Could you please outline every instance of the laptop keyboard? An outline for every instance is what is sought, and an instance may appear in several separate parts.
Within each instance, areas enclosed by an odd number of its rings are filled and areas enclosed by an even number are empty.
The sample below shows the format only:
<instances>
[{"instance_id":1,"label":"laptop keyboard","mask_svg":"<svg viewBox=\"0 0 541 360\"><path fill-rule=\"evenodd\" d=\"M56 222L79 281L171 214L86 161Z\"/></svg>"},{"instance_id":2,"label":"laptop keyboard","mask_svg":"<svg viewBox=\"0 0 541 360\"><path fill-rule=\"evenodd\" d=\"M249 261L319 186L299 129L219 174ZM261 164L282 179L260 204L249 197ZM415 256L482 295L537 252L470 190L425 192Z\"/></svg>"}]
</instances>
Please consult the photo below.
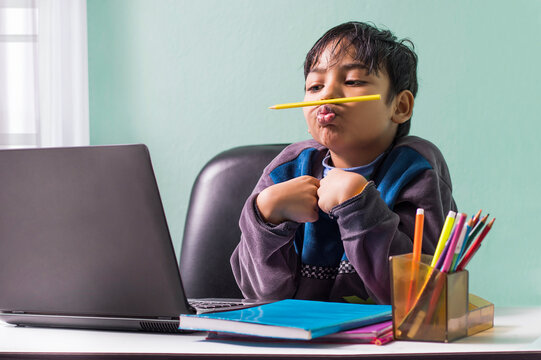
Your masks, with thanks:
<instances>
[{"instance_id":1,"label":"laptop keyboard","mask_svg":"<svg viewBox=\"0 0 541 360\"><path fill-rule=\"evenodd\" d=\"M189 299L188 301L191 306L197 309L211 310L216 309L222 309L243 306L247 305L241 300L236 300L230 299L232 300L216 299Z\"/></svg>"}]
</instances>

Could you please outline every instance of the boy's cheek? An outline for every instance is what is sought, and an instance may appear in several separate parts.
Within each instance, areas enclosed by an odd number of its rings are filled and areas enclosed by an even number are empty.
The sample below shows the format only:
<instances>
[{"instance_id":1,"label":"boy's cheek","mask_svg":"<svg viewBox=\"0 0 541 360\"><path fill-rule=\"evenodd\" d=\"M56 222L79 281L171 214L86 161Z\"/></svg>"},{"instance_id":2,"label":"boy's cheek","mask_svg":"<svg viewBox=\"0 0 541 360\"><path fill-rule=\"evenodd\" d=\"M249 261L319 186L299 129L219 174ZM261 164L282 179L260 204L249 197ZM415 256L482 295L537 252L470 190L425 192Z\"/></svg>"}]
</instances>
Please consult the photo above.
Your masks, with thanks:
<instances>
[{"instance_id":1,"label":"boy's cheek","mask_svg":"<svg viewBox=\"0 0 541 360\"><path fill-rule=\"evenodd\" d=\"M306 119L308 120L309 111L306 107L304 108L303 109L303 114L305 118Z\"/></svg>"},{"instance_id":2,"label":"boy's cheek","mask_svg":"<svg viewBox=\"0 0 541 360\"><path fill-rule=\"evenodd\" d=\"M315 117L315 107L303 107L303 114L306 120L309 121L313 117Z\"/></svg>"}]
</instances>

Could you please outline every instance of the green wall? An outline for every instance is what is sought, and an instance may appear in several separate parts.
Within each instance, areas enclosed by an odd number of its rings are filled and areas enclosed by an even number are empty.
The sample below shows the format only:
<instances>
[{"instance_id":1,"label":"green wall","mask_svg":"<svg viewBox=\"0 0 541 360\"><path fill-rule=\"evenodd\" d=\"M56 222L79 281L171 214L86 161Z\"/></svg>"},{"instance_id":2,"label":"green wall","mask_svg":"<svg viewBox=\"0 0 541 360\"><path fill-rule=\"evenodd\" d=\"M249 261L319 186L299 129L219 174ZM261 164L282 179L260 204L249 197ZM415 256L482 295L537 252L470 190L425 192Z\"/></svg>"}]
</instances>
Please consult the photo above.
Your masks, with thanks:
<instances>
[{"instance_id":1,"label":"green wall","mask_svg":"<svg viewBox=\"0 0 541 360\"><path fill-rule=\"evenodd\" d=\"M539 140L541 121L537 108L540 103L541 1L462 1L402 0L332 1L310 0L296 1L214 0L182 1L160 0L88 0L88 26L91 144L145 143L149 146L177 254L180 247L190 189L198 172L209 159L220 151L239 145L298 141L308 137L301 109L273 111L267 109L271 104L301 100L303 96L302 64L307 50L330 27L349 20L370 21L414 41L419 58L419 89L412 125L412 134L427 138L439 146L447 160L452 174L455 198L461 211L472 214L480 208L497 217L494 229L470 266L470 291L501 305L532 305L541 303L541 240L539 236L541 155Z\"/></svg>"}]
</instances>

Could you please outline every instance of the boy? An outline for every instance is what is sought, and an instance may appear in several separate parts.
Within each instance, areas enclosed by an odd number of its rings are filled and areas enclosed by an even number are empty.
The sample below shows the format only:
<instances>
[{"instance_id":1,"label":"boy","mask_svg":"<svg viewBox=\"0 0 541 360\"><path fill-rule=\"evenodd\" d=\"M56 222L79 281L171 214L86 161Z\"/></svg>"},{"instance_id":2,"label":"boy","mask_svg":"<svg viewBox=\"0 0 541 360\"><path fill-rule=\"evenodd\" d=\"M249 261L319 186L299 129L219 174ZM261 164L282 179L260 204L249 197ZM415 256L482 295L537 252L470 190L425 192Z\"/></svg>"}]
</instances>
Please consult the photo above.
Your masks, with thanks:
<instances>
[{"instance_id":1,"label":"boy","mask_svg":"<svg viewBox=\"0 0 541 360\"><path fill-rule=\"evenodd\" d=\"M442 155L434 145L417 137L407 136L417 87L416 71L417 57L413 51L389 31L383 31L365 23L349 22L331 29L319 39L306 56L305 67L305 101L377 94L381 94L381 100L305 107L304 116L313 139L288 146L267 167L244 207L240 218L241 240L231 259L232 269L238 284L246 298L267 299L295 298L334 301L390 303L389 256L411 252L416 209L425 208L423 252L432 254L448 210L456 210L447 166Z\"/></svg>"}]
</instances>

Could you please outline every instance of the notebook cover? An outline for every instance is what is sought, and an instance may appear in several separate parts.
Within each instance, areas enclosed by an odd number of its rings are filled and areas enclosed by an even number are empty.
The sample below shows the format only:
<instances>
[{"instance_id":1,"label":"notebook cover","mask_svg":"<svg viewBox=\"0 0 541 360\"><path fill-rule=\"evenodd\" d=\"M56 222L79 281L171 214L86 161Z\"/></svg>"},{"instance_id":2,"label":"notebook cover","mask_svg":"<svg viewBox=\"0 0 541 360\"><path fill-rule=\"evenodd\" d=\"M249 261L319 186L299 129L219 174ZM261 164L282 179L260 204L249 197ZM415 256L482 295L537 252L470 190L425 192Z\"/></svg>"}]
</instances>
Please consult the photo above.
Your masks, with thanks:
<instances>
[{"instance_id":1,"label":"notebook cover","mask_svg":"<svg viewBox=\"0 0 541 360\"><path fill-rule=\"evenodd\" d=\"M354 329L340 332L333 334L327 335L326 338L350 338L354 339L369 338L374 338L379 337L387 333L392 330L392 320L390 320L366 326L361 327Z\"/></svg>"},{"instance_id":2,"label":"notebook cover","mask_svg":"<svg viewBox=\"0 0 541 360\"><path fill-rule=\"evenodd\" d=\"M341 303L289 299L240 310L198 315L181 315L179 328L187 330L212 331L281 338L295 338L307 340L318 337L385 321L391 319L391 305L376 305Z\"/></svg>"}]
</instances>

